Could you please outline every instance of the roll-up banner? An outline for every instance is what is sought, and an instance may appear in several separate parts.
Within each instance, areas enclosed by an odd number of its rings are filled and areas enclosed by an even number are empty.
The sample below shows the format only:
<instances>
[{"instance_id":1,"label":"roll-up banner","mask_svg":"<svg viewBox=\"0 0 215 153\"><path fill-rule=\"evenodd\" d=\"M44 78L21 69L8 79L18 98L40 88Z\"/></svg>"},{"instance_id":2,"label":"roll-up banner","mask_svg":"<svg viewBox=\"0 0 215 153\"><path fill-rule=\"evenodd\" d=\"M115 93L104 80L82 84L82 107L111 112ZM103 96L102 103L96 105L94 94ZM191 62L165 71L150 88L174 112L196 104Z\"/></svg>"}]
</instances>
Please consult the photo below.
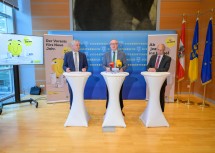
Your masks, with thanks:
<instances>
[{"instance_id":1,"label":"roll-up banner","mask_svg":"<svg viewBox=\"0 0 215 153\"><path fill-rule=\"evenodd\" d=\"M177 44L177 34L165 34L159 35L155 34L157 35L148 35L148 45L147 62L148 62L151 56L155 54L156 54L156 49L158 44L164 44L166 48L165 49L165 54L171 57L171 63L170 68L168 72L170 72L170 74L167 78L167 84L165 94L165 101L168 102L174 102L174 97L175 81L176 63ZM148 97L148 89L147 92L147 96L146 100Z\"/></svg>"},{"instance_id":2,"label":"roll-up banner","mask_svg":"<svg viewBox=\"0 0 215 153\"><path fill-rule=\"evenodd\" d=\"M73 38L70 34L70 36L66 35L44 35L44 41L45 67L46 81L46 85L47 101L48 103L69 101L69 97L68 86L65 77L61 74L63 74L63 67L62 69L64 55L66 52L71 51L70 44Z\"/></svg>"}]
</instances>

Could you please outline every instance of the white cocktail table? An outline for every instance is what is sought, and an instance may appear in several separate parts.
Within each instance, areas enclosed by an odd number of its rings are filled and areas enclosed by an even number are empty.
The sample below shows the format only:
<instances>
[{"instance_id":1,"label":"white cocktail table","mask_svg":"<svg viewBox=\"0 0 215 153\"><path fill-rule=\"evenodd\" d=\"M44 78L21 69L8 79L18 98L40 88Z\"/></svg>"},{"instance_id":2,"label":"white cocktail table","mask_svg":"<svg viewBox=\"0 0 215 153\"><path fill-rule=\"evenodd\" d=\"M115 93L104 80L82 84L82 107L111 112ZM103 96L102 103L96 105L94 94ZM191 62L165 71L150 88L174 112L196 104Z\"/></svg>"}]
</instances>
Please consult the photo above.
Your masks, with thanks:
<instances>
[{"instance_id":1,"label":"white cocktail table","mask_svg":"<svg viewBox=\"0 0 215 153\"><path fill-rule=\"evenodd\" d=\"M143 75L149 88L149 100L147 106L145 110L141 115L140 118L147 128L148 127L152 127L165 126L169 126L169 125L162 112L160 104L160 91L161 87L168 75L170 75L170 73L168 72L141 72L141 75Z\"/></svg>"},{"instance_id":2,"label":"white cocktail table","mask_svg":"<svg viewBox=\"0 0 215 153\"><path fill-rule=\"evenodd\" d=\"M117 126L126 127L126 124L125 124L123 115L121 111L119 100L119 97L120 89L125 79L125 77L129 75L129 73L127 72L117 72L119 73L111 72L101 72L101 74L104 78L108 88L109 96L109 100L107 109L105 114L104 119L102 126L103 127Z\"/></svg>"},{"instance_id":3,"label":"white cocktail table","mask_svg":"<svg viewBox=\"0 0 215 153\"><path fill-rule=\"evenodd\" d=\"M73 101L72 106L70 110L69 114L65 123L64 126L88 126L88 122L90 118L90 117L86 109L84 102L84 90L86 82L88 78L91 74L91 72L68 72L70 73L64 72L63 74L66 78L72 89L73 93Z\"/></svg>"}]
</instances>

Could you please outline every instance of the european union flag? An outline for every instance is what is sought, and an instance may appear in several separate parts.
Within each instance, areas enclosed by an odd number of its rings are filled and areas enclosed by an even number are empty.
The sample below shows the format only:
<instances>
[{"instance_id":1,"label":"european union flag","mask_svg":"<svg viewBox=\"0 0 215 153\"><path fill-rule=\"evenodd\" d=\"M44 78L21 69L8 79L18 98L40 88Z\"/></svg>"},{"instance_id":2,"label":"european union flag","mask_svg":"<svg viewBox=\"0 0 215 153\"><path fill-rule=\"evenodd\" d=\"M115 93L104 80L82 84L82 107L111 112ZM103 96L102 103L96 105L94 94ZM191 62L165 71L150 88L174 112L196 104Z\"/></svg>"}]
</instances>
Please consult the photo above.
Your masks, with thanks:
<instances>
[{"instance_id":1,"label":"european union flag","mask_svg":"<svg viewBox=\"0 0 215 153\"><path fill-rule=\"evenodd\" d=\"M204 55L202 63L201 80L203 85L207 84L208 83L212 80L212 41L213 43L212 36L213 35L212 28L212 19L210 19L208 26L206 40L205 46Z\"/></svg>"}]
</instances>

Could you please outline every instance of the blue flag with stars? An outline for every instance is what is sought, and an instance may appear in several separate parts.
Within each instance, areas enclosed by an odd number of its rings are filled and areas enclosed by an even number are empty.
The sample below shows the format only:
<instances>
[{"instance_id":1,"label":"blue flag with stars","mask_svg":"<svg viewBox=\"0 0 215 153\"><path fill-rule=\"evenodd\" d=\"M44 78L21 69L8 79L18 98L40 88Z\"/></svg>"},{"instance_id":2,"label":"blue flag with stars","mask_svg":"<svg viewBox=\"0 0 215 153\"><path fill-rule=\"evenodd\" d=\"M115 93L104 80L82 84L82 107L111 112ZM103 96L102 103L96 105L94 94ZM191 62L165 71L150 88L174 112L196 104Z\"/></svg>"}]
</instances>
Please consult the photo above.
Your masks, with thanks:
<instances>
[{"instance_id":1,"label":"blue flag with stars","mask_svg":"<svg viewBox=\"0 0 215 153\"><path fill-rule=\"evenodd\" d=\"M213 40L212 39L213 34L212 27L212 19L210 19L208 26L206 40L205 46L204 55L202 63L201 80L203 85L205 85L211 81L212 81L212 44Z\"/></svg>"}]
</instances>

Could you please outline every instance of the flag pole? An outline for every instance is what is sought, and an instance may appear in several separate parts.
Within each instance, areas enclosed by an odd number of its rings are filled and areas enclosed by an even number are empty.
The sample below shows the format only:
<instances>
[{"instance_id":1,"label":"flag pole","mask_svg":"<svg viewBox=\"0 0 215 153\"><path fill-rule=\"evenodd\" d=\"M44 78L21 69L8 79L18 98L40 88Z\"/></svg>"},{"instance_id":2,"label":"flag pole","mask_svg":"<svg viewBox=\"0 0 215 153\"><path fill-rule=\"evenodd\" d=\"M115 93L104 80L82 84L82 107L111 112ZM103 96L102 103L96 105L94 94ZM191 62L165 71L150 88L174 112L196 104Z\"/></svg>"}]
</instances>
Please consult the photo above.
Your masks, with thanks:
<instances>
[{"instance_id":1,"label":"flag pole","mask_svg":"<svg viewBox=\"0 0 215 153\"><path fill-rule=\"evenodd\" d=\"M184 61L185 55L184 56L185 48L185 21L186 23L185 18L185 13L183 13L182 16L182 24L181 33L179 46L178 55L178 69L177 71L178 79L177 83L178 82L177 95L176 102L179 103L181 101L183 101L179 99L180 87L180 80L181 82L184 78L185 68L184 69L185 65Z\"/></svg>"},{"instance_id":2,"label":"flag pole","mask_svg":"<svg viewBox=\"0 0 215 153\"><path fill-rule=\"evenodd\" d=\"M186 102L181 99L179 99L180 88L180 84L181 80L178 80L177 94L176 102L179 103L180 103L180 100L182 103Z\"/></svg>"},{"instance_id":3,"label":"flag pole","mask_svg":"<svg viewBox=\"0 0 215 153\"><path fill-rule=\"evenodd\" d=\"M201 107L210 107L208 106L210 105L205 103L206 95L206 85L205 83L204 88L203 101L204 102L197 104Z\"/></svg>"},{"instance_id":4,"label":"flag pole","mask_svg":"<svg viewBox=\"0 0 215 153\"><path fill-rule=\"evenodd\" d=\"M190 94L191 90L190 92L191 88L191 82L190 80L189 91L188 99L187 103L184 104L189 105L193 105L193 103L194 102L190 101Z\"/></svg>"},{"instance_id":5,"label":"flag pole","mask_svg":"<svg viewBox=\"0 0 215 153\"><path fill-rule=\"evenodd\" d=\"M212 7L211 12L211 17L213 20L213 14L214 16L213 12L214 14L214 9Z\"/></svg>"},{"instance_id":6,"label":"flag pole","mask_svg":"<svg viewBox=\"0 0 215 153\"><path fill-rule=\"evenodd\" d=\"M179 80L178 82L178 86L177 90L178 88L177 97L177 101L175 102L179 103Z\"/></svg>"}]
</instances>

